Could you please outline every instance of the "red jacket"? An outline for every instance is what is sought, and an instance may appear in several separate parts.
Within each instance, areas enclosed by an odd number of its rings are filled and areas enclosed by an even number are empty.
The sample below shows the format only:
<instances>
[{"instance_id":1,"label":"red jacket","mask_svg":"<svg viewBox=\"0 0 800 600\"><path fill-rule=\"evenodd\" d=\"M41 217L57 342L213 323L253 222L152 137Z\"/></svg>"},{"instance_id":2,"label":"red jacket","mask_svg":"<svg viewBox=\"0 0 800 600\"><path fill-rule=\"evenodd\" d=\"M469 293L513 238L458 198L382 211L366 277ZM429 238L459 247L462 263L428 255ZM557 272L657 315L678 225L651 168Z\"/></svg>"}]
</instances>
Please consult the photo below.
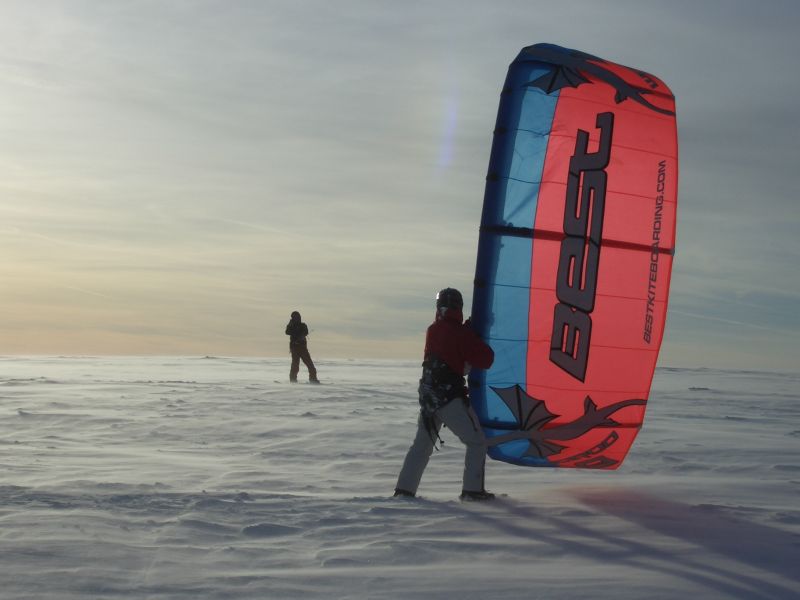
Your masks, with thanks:
<instances>
[{"instance_id":1,"label":"red jacket","mask_svg":"<svg viewBox=\"0 0 800 600\"><path fill-rule=\"evenodd\" d=\"M454 373L461 375L465 374L465 363L469 363L473 367L487 369L492 365L494 357L493 351L468 325L462 324L463 316L461 310L450 308L443 316L437 312L436 321L428 327L424 353L426 358L432 354L438 357L446 363Z\"/></svg>"}]
</instances>

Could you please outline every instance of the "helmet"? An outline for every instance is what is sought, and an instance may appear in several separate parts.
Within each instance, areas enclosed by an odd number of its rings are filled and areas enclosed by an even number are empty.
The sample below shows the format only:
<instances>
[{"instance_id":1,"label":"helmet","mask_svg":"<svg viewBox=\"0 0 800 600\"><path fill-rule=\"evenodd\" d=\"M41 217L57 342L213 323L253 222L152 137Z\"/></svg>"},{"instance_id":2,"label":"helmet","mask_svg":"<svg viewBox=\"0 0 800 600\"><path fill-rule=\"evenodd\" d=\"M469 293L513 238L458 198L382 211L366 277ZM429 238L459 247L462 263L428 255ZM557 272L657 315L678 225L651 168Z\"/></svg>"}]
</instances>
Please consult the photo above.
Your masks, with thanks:
<instances>
[{"instance_id":1,"label":"helmet","mask_svg":"<svg viewBox=\"0 0 800 600\"><path fill-rule=\"evenodd\" d=\"M291 318L294 320L300 320L301 318L301 316L299 312L297 311L293 311L291 314Z\"/></svg>"},{"instance_id":2,"label":"helmet","mask_svg":"<svg viewBox=\"0 0 800 600\"><path fill-rule=\"evenodd\" d=\"M437 309L448 308L452 308L461 310L463 307L463 299L461 294L457 289L451 288L445 288L438 292L436 299L436 305Z\"/></svg>"}]
</instances>

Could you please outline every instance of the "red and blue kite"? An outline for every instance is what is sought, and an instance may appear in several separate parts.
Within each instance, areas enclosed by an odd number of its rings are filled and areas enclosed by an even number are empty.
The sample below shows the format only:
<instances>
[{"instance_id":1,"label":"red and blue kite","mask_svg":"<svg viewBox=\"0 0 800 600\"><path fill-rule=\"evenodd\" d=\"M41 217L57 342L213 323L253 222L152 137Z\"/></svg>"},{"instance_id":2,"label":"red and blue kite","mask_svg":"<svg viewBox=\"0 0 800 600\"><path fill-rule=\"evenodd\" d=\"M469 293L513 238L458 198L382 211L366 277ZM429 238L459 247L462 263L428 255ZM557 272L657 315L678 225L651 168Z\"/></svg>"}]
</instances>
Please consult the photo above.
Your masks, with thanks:
<instances>
[{"instance_id":1,"label":"red and blue kite","mask_svg":"<svg viewBox=\"0 0 800 600\"><path fill-rule=\"evenodd\" d=\"M678 166L675 100L668 87L655 76L583 53L549 44L538 44L524 48L510 66L501 97L488 173L481 224L472 313L473 327L495 349L495 365L470 376L471 398L488 440L490 457L521 465L613 469L619 467L641 426L664 329L675 240Z\"/></svg>"}]
</instances>

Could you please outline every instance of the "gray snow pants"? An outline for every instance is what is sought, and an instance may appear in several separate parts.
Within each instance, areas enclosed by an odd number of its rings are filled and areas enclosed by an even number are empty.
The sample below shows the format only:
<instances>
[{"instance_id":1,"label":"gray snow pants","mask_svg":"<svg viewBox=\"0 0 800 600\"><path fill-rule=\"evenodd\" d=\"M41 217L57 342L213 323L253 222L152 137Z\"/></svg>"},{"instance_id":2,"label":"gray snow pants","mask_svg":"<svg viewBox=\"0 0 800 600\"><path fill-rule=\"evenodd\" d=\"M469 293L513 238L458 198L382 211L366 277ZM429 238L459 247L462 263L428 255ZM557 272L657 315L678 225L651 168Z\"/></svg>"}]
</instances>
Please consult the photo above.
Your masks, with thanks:
<instances>
[{"instance_id":1,"label":"gray snow pants","mask_svg":"<svg viewBox=\"0 0 800 600\"><path fill-rule=\"evenodd\" d=\"M485 438L477 417L470 405L460 398L455 398L433 414L437 433L440 429L443 422L466 446L463 480L463 491L479 491L484 489L484 471L487 447ZM396 485L400 489L416 493L425 468L433 451L435 435L427 430L420 414L415 438L407 454Z\"/></svg>"}]
</instances>

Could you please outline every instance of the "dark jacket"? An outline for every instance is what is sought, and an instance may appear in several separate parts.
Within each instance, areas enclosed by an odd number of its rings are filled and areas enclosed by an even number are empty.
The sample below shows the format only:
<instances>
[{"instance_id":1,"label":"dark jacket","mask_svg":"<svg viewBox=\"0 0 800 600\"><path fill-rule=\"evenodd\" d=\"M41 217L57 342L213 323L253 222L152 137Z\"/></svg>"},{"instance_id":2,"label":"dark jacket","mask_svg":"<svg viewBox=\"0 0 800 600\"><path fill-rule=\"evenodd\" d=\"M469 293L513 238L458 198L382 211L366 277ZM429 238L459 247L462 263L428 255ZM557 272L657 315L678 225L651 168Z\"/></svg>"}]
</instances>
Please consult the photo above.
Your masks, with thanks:
<instances>
[{"instance_id":1,"label":"dark jacket","mask_svg":"<svg viewBox=\"0 0 800 600\"><path fill-rule=\"evenodd\" d=\"M291 320L287 325L285 334L290 336L290 348L293 346L307 346L306 336L308 335L308 329L306 324L300 321Z\"/></svg>"}]
</instances>

